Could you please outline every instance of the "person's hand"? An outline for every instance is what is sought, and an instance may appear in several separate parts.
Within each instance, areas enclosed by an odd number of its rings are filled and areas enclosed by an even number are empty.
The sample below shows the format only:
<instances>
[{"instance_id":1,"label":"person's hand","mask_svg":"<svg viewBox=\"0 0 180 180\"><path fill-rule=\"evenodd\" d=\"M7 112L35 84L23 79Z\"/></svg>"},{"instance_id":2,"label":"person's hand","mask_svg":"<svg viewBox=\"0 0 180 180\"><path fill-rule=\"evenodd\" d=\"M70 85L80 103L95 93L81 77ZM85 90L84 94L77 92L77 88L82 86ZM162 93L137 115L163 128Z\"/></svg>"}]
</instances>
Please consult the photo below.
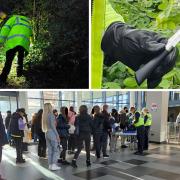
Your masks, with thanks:
<instances>
[{"instance_id":1,"label":"person's hand","mask_svg":"<svg viewBox=\"0 0 180 180\"><path fill-rule=\"evenodd\" d=\"M60 140L59 136L56 137L58 144L60 141Z\"/></svg>"}]
</instances>

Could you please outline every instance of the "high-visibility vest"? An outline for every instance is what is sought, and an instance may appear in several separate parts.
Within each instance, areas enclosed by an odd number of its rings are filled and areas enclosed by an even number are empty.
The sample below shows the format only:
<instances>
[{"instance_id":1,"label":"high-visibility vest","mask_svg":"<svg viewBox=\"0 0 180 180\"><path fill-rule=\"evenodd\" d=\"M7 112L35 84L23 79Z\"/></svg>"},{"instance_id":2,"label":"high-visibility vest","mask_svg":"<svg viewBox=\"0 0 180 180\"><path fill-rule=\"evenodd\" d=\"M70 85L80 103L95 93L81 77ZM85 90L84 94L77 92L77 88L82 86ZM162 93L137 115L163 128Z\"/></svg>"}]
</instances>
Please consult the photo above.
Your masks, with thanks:
<instances>
[{"instance_id":1,"label":"high-visibility vest","mask_svg":"<svg viewBox=\"0 0 180 180\"><path fill-rule=\"evenodd\" d=\"M144 119L140 114L140 116L137 123L134 123L134 125L136 128L144 125Z\"/></svg>"},{"instance_id":2,"label":"high-visibility vest","mask_svg":"<svg viewBox=\"0 0 180 180\"><path fill-rule=\"evenodd\" d=\"M147 126L151 126L152 122L152 116L149 112L147 115L148 118L145 124L143 125Z\"/></svg>"},{"instance_id":3,"label":"high-visibility vest","mask_svg":"<svg viewBox=\"0 0 180 180\"><path fill-rule=\"evenodd\" d=\"M24 16L14 15L10 17L0 30L0 45L4 45L5 49L5 51L7 51L14 48L18 46L22 46L27 52L27 53L29 52L30 42L30 38L32 35L32 29L29 18L28 18Z\"/></svg>"}]
</instances>

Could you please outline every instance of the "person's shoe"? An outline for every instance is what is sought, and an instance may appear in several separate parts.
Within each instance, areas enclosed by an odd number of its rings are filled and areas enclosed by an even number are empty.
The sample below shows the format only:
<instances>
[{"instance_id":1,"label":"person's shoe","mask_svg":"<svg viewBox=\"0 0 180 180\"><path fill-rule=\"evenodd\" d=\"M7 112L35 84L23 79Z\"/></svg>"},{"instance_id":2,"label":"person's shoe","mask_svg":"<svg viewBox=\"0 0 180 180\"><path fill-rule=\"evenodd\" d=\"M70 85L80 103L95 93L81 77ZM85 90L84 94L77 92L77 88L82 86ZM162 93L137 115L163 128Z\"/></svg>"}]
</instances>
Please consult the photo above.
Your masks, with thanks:
<instances>
[{"instance_id":1,"label":"person's shoe","mask_svg":"<svg viewBox=\"0 0 180 180\"><path fill-rule=\"evenodd\" d=\"M64 165L70 165L70 163L68 161L64 160L63 159L61 164Z\"/></svg>"},{"instance_id":2,"label":"person's shoe","mask_svg":"<svg viewBox=\"0 0 180 180\"><path fill-rule=\"evenodd\" d=\"M25 159L20 159L18 160L17 158L16 163L25 163L26 162Z\"/></svg>"},{"instance_id":3,"label":"person's shoe","mask_svg":"<svg viewBox=\"0 0 180 180\"><path fill-rule=\"evenodd\" d=\"M58 159L57 163L58 161L58 163L62 163L62 159L60 159L62 158Z\"/></svg>"},{"instance_id":4,"label":"person's shoe","mask_svg":"<svg viewBox=\"0 0 180 180\"><path fill-rule=\"evenodd\" d=\"M52 164L51 169L53 171L60 170L61 168L55 164Z\"/></svg>"},{"instance_id":5,"label":"person's shoe","mask_svg":"<svg viewBox=\"0 0 180 180\"><path fill-rule=\"evenodd\" d=\"M53 169L52 168L52 164L49 165L49 170Z\"/></svg>"},{"instance_id":6,"label":"person's shoe","mask_svg":"<svg viewBox=\"0 0 180 180\"><path fill-rule=\"evenodd\" d=\"M72 163L71 164L73 168L77 168L78 167L76 163L76 160L72 160Z\"/></svg>"},{"instance_id":7,"label":"person's shoe","mask_svg":"<svg viewBox=\"0 0 180 180\"><path fill-rule=\"evenodd\" d=\"M103 154L103 158L109 158L109 155L105 154L104 156Z\"/></svg>"},{"instance_id":8,"label":"person's shoe","mask_svg":"<svg viewBox=\"0 0 180 180\"><path fill-rule=\"evenodd\" d=\"M86 163L87 167L91 166L91 164L90 160L87 160Z\"/></svg>"},{"instance_id":9,"label":"person's shoe","mask_svg":"<svg viewBox=\"0 0 180 180\"><path fill-rule=\"evenodd\" d=\"M96 159L100 159L101 158L100 155L95 156L98 158Z\"/></svg>"},{"instance_id":10,"label":"person's shoe","mask_svg":"<svg viewBox=\"0 0 180 180\"><path fill-rule=\"evenodd\" d=\"M121 145L121 148L127 148L127 146L125 145Z\"/></svg>"},{"instance_id":11,"label":"person's shoe","mask_svg":"<svg viewBox=\"0 0 180 180\"><path fill-rule=\"evenodd\" d=\"M138 152L138 151L133 154L137 155L144 155L143 152Z\"/></svg>"}]
</instances>

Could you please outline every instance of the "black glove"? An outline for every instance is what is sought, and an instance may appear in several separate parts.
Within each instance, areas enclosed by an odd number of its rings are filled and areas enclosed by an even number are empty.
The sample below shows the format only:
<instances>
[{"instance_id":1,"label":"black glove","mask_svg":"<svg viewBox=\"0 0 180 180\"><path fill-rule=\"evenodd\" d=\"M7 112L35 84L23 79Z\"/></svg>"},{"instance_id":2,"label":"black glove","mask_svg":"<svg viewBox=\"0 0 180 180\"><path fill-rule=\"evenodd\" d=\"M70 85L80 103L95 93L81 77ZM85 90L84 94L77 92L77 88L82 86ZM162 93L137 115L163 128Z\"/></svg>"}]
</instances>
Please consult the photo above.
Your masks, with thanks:
<instances>
[{"instance_id":1,"label":"black glove","mask_svg":"<svg viewBox=\"0 0 180 180\"><path fill-rule=\"evenodd\" d=\"M169 55L165 57L165 58L162 62L162 64L157 67L152 73L151 75L147 80L148 88L151 89L156 87L161 81L163 76L167 73L172 70L175 65L176 60L179 54L178 48L174 48L169 54Z\"/></svg>"}]
</instances>

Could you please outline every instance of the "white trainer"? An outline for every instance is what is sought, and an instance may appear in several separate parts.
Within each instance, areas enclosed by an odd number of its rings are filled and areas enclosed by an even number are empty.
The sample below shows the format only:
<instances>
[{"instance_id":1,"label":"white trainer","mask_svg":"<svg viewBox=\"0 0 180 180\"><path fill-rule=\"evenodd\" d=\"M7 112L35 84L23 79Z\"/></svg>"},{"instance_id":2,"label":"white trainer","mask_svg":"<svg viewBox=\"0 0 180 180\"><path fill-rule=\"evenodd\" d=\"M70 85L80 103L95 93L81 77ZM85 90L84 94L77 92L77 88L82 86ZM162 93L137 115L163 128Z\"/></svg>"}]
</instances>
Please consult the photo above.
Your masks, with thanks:
<instances>
[{"instance_id":1,"label":"white trainer","mask_svg":"<svg viewBox=\"0 0 180 180\"><path fill-rule=\"evenodd\" d=\"M49 165L49 170L53 169L52 168L52 165Z\"/></svg>"},{"instance_id":2,"label":"white trainer","mask_svg":"<svg viewBox=\"0 0 180 180\"><path fill-rule=\"evenodd\" d=\"M55 164L52 164L51 169L53 171L60 170L61 168Z\"/></svg>"}]
</instances>

